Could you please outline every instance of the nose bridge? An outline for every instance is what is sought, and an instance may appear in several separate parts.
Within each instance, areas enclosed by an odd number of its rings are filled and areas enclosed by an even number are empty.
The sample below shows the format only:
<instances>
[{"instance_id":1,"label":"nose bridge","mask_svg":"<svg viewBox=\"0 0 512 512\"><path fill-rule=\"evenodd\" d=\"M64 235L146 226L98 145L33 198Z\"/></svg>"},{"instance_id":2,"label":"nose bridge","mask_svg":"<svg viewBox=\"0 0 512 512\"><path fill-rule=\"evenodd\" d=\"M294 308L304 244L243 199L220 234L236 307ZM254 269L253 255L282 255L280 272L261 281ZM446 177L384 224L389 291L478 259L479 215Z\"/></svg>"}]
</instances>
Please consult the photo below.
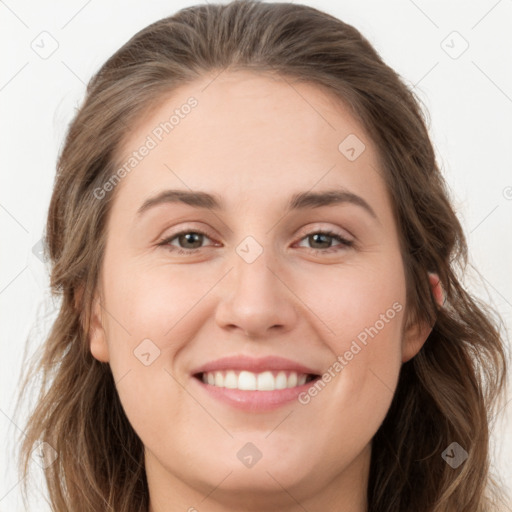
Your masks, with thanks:
<instances>
[{"instance_id":1,"label":"nose bridge","mask_svg":"<svg viewBox=\"0 0 512 512\"><path fill-rule=\"evenodd\" d=\"M252 296L255 300L264 298L270 301L276 294L281 296L282 290L277 289L280 284L271 270L273 264L276 260L272 253L273 252L267 236L265 246L252 236L248 236L241 241L235 249L236 255L233 259L233 263L234 267L232 272L233 290L239 297L248 296Z\"/></svg>"},{"instance_id":2,"label":"nose bridge","mask_svg":"<svg viewBox=\"0 0 512 512\"><path fill-rule=\"evenodd\" d=\"M217 322L223 326L237 326L247 334L262 334L272 327L277 326L288 329L296 319L293 297L278 277L278 272L275 257L272 253L272 244L267 243L264 247L254 236L248 236L237 245L232 260L232 269L227 277L222 298L217 311Z\"/></svg>"}]
</instances>

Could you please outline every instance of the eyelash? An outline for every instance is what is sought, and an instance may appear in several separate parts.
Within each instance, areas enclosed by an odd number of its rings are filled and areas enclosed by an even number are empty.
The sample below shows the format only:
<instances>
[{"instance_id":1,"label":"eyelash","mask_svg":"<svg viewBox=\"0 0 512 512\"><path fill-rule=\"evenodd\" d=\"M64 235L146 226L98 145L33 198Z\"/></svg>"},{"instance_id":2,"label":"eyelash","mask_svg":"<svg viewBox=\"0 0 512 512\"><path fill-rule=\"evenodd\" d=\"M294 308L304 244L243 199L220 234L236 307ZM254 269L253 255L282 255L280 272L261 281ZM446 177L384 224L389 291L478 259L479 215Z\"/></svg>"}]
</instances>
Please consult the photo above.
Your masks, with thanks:
<instances>
[{"instance_id":1,"label":"eyelash","mask_svg":"<svg viewBox=\"0 0 512 512\"><path fill-rule=\"evenodd\" d=\"M191 255L204 248L204 247L189 249L184 249L169 245L173 240L182 235L192 233L202 235L210 239L212 238L206 233L200 230L184 230L164 239L157 244L159 246L163 246L172 252L176 253L179 255ZM325 235L335 239L341 243L346 249L354 246L354 242L346 239L331 230L317 230L309 233L302 237L299 241L303 240L310 236L317 234ZM306 248L315 254L337 252L336 246L325 249Z\"/></svg>"}]
</instances>

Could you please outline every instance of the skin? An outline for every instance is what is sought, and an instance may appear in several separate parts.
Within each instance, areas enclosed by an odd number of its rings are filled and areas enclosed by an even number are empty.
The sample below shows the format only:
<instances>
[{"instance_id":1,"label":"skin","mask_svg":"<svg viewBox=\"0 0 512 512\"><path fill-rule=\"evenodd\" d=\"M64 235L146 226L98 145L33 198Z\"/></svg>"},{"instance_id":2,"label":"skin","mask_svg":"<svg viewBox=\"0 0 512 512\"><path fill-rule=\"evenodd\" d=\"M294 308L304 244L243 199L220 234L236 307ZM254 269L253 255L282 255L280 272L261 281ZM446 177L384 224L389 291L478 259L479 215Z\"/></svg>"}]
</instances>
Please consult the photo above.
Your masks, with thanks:
<instances>
[{"instance_id":1,"label":"skin","mask_svg":"<svg viewBox=\"0 0 512 512\"><path fill-rule=\"evenodd\" d=\"M188 511L322 511L334 509L353 512L365 511L372 440L390 405L402 363L417 354L431 330L428 325L413 326L405 332L405 279L397 231L374 144L344 105L313 85L290 83L276 76L231 71L213 75L175 90L133 130L119 154L125 158L142 145L154 128L193 95L199 103L119 184L109 218L105 256L93 311L90 350L94 357L110 364L127 418L143 442L152 512ZM193 381L190 372L202 364L226 355L281 356L325 372L367 326L371 326L396 303L404 307L306 406L295 401L268 413L240 411L207 396ZM355 204L345 203L287 212L285 207L292 193L328 190L343 187L363 198L374 209L377 219ZM225 205L223 212L172 202L150 208L139 219L136 212L146 199L166 189L199 190L219 195ZM207 231L200 250L183 256L158 243L183 229ZM337 148L349 134L354 134L367 146L357 159L350 161ZM143 339L151 339L161 354L147 367L133 353ZM235 250L250 234L264 251L249 264ZM248 441L254 444L263 456L251 469L243 466L236 454ZM355 242L351 248L330 237L317 244L307 236L326 229ZM191 246L175 237L172 246L187 251Z\"/></svg>"}]
</instances>

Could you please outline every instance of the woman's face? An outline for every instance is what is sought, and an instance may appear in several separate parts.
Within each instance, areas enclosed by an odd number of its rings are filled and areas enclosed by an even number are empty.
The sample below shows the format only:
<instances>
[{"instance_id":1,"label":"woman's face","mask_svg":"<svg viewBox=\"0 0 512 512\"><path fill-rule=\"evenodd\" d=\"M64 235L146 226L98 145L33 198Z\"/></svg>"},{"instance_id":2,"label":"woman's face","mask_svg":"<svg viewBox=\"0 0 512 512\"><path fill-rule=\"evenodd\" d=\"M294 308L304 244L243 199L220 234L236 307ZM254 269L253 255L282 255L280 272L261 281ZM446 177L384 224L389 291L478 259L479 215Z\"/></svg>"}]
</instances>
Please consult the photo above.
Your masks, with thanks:
<instances>
[{"instance_id":1,"label":"woman's face","mask_svg":"<svg viewBox=\"0 0 512 512\"><path fill-rule=\"evenodd\" d=\"M250 496L255 509L271 496L276 509L321 502L319 496L339 496L339 503L358 504L368 471L371 440L386 415L395 390L401 364L417 353L429 330L404 331L405 280L398 235L374 144L344 106L313 86L246 72L224 72L178 89L132 131L119 156L120 179L108 223L106 247L91 336L91 353L99 360L109 362L126 415L146 448L146 468L154 510L165 510L162 505L168 498L184 510L228 501L234 509ZM98 200L107 200L108 188L97 192Z\"/></svg>"}]
</instances>

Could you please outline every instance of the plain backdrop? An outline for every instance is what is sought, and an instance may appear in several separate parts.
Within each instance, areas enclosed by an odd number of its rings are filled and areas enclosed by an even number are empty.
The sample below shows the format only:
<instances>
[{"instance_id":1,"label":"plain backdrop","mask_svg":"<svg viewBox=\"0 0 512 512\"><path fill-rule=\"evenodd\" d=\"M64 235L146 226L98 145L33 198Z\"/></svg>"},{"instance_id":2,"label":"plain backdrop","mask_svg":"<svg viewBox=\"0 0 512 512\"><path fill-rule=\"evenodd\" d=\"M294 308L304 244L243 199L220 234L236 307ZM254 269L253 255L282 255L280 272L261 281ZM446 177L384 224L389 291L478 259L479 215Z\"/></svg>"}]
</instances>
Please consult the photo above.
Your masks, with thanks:
<instances>
[{"instance_id":1,"label":"plain backdrop","mask_svg":"<svg viewBox=\"0 0 512 512\"><path fill-rule=\"evenodd\" d=\"M0 67L1 170L0 205L1 250L0 255L0 310L1 314L0 399L0 511L23 511L12 452L17 448L14 435L23 425L14 423L14 400L28 336L34 348L41 344L55 312L49 296L47 269L39 257L38 244L42 236L54 177L56 159L69 123L83 98L87 80L115 50L146 25L197 2L178 1L62 0L50 2L0 0L2 63ZM468 237L470 261L483 276L468 274L467 287L501 313L508 334L512 325L512 29L512 0L451 1L399 0L390 1L366 0L314 0L302 2L330 13L361 30L389 65L413 87L429 112L431 138L452 193L454 205ZM512 490L512 400L502 410L501 418L493 432L496 471ZM41 475L32 484L36 494L44 491ZM29 510L49 510L40 497Z\"/></svg>"}]
</instances>

